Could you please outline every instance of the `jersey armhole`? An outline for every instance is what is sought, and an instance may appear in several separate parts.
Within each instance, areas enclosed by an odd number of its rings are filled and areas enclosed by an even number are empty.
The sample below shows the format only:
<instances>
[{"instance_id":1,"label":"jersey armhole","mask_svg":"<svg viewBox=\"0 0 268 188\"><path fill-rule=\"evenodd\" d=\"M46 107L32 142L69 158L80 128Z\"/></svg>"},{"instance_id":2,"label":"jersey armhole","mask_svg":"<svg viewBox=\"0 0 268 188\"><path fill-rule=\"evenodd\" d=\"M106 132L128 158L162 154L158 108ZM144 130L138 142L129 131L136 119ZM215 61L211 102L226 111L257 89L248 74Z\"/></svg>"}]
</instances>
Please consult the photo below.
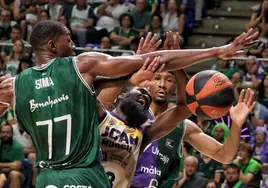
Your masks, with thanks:
<instances>
[{"instance_id":1,"label":"jersey armhole","mask_svg":"<svg viewBox=\"0 0 268 188\"><path fill-rule=\"evenodd\" d=\"M72 60L74 68L77 74L77 75L83 84L85 85L92 95L95 95L95 92L88 84L84 79L81 74L79 70L76 62L75 57L72 57Z\"/></svg>"},{"instance_id":2,"label":"jersey armhole","mask_svg":"<svg viewBox=\"0 0 268 188\"><path fill-rule=\"evenodd\" d=\"M106 116L102 117L104 119L99 123L99 127L101 127L107 123L105 122L107 122L112 118L109 112L107 110L105 114L104 115Z\"/></svg>"},{"instance_id":3,"label":"jersey armhole","mask_svg":"<svg viewBox=\"0 0 268 188\"><path fill-rule=\"evenodd\" d=\"M180 158L183 157L183 146L184 136L186 132L186 128L185 121L181 122L183 123L182 127L183 125L183 132L180 142L178 150L178 155Z\"/></svg>"}]
</instances>

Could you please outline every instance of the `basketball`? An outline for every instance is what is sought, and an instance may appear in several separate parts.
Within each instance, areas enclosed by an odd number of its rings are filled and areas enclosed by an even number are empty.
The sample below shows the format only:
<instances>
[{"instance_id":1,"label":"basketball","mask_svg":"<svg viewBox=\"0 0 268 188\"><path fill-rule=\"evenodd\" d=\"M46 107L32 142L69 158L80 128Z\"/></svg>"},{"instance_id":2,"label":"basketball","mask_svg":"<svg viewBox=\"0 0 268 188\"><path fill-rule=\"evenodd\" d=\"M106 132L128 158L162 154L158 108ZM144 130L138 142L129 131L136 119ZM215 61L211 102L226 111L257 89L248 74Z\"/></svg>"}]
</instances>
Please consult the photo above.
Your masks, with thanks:
<instances>
[{"instance_id":1,"label":"basketball","mask_svg":"<svg viewBox=\"0 0 268 188\"><path fill-rule=\"evenodd\" d=\"M186 86L186 99L187 105L190 111L197 116L204 119L216 119L223 116L227 114L235 99L232 87L231 81L223 74L219 72L212 70L205 70L207 71L202 71L193 76L189 81Z\"/></svg>"}]
</instances>

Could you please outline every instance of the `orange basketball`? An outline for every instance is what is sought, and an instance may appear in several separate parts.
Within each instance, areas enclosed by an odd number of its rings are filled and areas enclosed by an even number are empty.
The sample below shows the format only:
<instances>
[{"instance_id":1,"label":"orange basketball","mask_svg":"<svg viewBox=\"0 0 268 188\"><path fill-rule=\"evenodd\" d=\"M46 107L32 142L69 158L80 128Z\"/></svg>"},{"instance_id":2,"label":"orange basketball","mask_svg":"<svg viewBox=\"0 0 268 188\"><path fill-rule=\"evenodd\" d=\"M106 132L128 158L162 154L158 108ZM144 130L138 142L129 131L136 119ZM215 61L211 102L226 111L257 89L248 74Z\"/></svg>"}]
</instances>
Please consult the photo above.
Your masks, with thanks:
<instances>
[{"instance_id":1,"label":"orange basketball","mask_svg":"<svg viewBox=\"0 0 268 188\"><path fill-rule=\"evenodd\" d=\"M231 81L223 74L219 72L211 70L205 70L207 71L202 71L193 76L189 81L186 86L186 99L187 105L190 111L197 116L206 119L216 119L223 116L227 114L234 101L234 95Z\"/></svg>"}]
</instances>

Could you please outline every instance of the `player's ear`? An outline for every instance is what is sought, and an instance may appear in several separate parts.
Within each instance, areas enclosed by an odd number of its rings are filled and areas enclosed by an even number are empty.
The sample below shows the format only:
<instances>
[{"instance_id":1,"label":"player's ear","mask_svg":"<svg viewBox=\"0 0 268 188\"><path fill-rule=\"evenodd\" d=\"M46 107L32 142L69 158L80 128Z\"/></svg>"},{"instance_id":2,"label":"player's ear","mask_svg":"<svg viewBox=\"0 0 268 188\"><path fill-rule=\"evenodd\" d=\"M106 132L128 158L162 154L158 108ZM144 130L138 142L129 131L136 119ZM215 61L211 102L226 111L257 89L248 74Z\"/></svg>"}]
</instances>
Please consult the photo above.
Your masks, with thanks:
<instances>
[{"instance_id":1,"label":"player's ear","mask_svg":"<svg viewBox=\"0 0 268 188\"><path fill-rule=\"evenodd\" d=\"M48 47L51 52L56 53L57 53L56 45L54 41L53 40L49 40L47 44L48 44Z\"/></svg>"}]
</instances>

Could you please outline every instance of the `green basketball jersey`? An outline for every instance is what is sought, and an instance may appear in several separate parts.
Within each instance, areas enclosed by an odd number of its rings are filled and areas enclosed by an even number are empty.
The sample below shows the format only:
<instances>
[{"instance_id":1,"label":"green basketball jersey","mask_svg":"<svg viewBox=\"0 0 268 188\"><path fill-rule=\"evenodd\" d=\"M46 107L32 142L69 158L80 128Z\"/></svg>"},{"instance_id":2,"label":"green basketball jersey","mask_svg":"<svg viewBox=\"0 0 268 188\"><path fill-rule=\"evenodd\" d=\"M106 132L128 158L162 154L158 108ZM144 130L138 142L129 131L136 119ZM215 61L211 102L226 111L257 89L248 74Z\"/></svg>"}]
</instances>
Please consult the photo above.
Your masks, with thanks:
<instances>
[{"instance_id":1,"label":"green basketball jersey","mask_svg":"<svg viewBox=\"0 0 268 188\"><path fill-rule=\"evenodd\" d=\"M30 68L24 71L16 77L15 84L15 109L18 120L25 130L32 138L34 146L36 150L37 158L37 164L46 166L52 169L64 169L76 167L87 167L96 164L99 160L100 137L97 110L96 96L94 90L85 82L80 73L73 57L67 58L58 58L51 60L51 62L41 68L37 67Z\"/></svg>"},{"instance_id":2,"label":"green basketball jersey","mask_svg":"<svg viewBox=\"0 0 268 188\"><path fill-rule=\"evenodd\" d=\"M173 187L173 185L177 182L178 178L181 156L182 158L182 144L186 128L185 127L185 123L181 122L174 130L162 138L149 144L140 155L138 161L134 178L133 178L131 187L134 188L162 187L167 188Z\"/></svg>"}]
</instances>

